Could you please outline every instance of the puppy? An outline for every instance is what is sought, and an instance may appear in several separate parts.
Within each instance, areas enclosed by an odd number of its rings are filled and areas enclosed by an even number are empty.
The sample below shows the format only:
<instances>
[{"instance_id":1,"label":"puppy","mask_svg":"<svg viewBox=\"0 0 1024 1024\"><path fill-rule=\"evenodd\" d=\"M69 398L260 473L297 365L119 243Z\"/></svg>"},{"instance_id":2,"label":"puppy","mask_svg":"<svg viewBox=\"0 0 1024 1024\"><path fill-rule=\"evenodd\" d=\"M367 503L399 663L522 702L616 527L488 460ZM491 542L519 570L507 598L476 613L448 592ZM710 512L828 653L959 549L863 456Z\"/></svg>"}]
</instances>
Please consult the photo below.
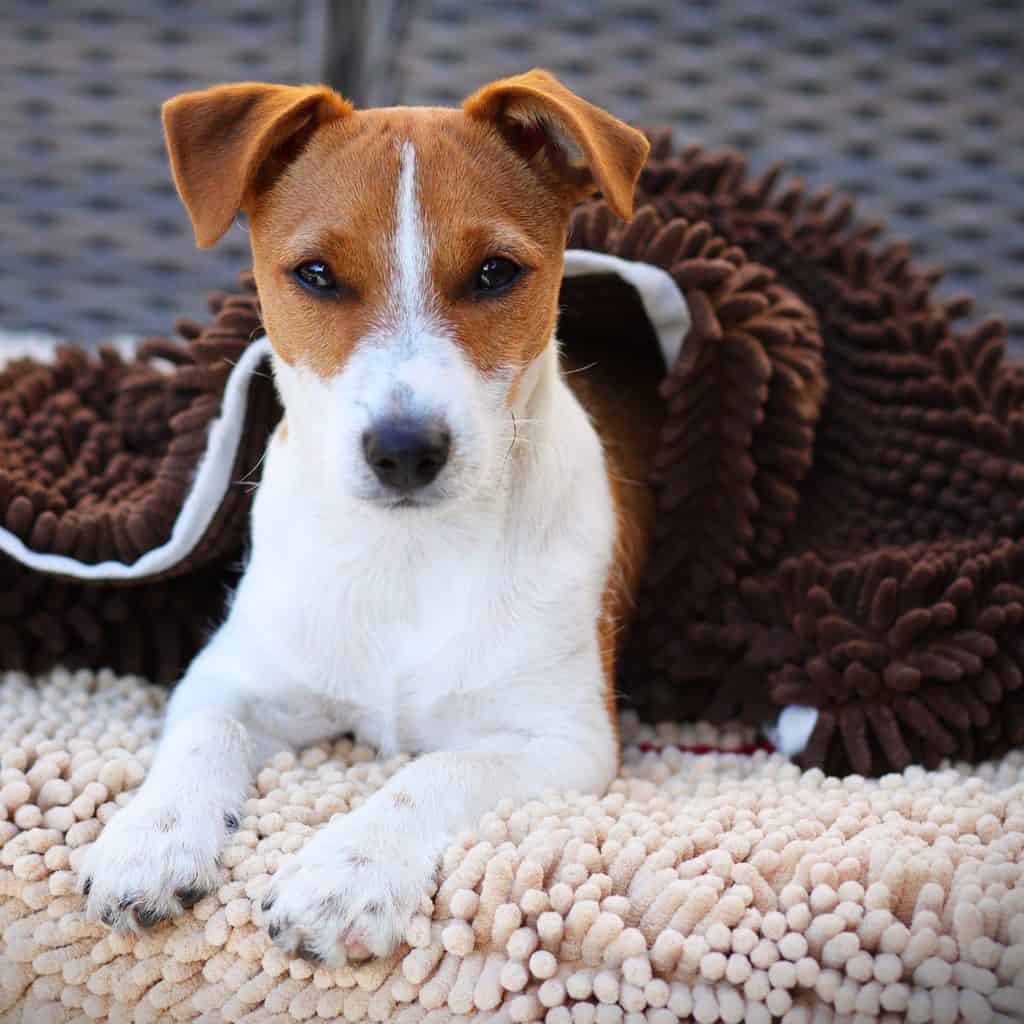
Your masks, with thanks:
<instances>
[{"instance_id":1,"label":"puppy","mask_svg":"<svg viewBox=\"0 0 1024 1024\"><path fill-rule=\"evenodd\" d=\"M90 848L80 872L90 914L119 930L142 928L181 912L219 884L219 852L240 819L253 773L273 753L350 730L388 756L402 750L417 755L363 805L326 825L273 878L262 907L271 937L286 950L325 962L388 955L399 945L450 840L503 798L526 800L551 787L601 792L616 774L617 744L612 686L615 640L630 606L651 515L646 489L622 485L643 473L642 459L608 390L581 404L560 365L555 330L567 226L574 203L599 190L615 214L627 219L648 146L642 134L579 98L542 70L489 84L456 109L398 108L357 111L329 88L240 83L179 96L165 104L163 118L174 178L201 247L213 245L244 210L248 220L257 286L285 415L269 444L253 510L251 558L224 623L189 668L170 700L164 734L145 784Z\"/></svg>"}]
</instances>

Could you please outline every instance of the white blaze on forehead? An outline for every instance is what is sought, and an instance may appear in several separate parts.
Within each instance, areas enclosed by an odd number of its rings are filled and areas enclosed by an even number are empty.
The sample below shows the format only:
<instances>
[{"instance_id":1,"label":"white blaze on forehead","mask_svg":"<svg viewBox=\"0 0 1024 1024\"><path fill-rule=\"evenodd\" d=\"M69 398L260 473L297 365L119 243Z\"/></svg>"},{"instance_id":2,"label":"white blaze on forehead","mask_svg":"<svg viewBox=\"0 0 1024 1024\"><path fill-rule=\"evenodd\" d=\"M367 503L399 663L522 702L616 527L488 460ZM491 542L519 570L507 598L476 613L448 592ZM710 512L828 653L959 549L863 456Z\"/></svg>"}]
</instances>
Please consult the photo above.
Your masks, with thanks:
<instances>
[{"instance_id":1,"label":"white blaze on forehead","mask_svg":"<svg viewBox=\"0 0 1024 1024\"><path fill-rule=\"evenodd\" d=\"M393 303L398 329L403 333L422 330L433 313L429 281L430 247L423 225L417 191L415 150L412 141L402 141L400 145L400 168L396 199L395 237L393 258L396 271L397 287Z\"/></svg>"},{"instance_id":2,"label":"white blaze on forehead","mask_svg":"<svg viewBox=\"0 0 1024 1024\"><path fill-rule=\"evenodd\" d=\"M390 234L381 241L390 272L385 302L375 325L346 362L341 385L364 421L361 427L396 414L446 420L453 434L471 432L468 423L474 400L472 369L462 354L450 324L443 319L431 269L432 238L421 208L415 147L410 140L397 140L398 168L394 197L394 216Z\"/></svg>"}]
</instances>

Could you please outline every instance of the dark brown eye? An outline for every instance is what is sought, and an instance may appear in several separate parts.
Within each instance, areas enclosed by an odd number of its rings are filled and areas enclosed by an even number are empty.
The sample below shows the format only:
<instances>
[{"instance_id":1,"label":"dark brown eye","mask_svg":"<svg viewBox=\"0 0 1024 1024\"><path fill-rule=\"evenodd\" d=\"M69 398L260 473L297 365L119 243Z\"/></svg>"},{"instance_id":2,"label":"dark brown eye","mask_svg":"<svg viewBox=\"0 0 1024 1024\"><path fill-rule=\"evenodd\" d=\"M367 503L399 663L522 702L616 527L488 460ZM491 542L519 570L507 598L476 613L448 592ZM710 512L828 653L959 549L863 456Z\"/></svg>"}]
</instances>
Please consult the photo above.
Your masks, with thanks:
<instances>
[{"instance_id":1,"label":"dark brown eye","mask_svg":"<svg viewBox=\"0 0 1024 1024\"><path fill-rule=\"evenodd\" d=\"M337 283L329 267L323 261L309 261L298 266L293 273L303 287L312 292L322 294L334 292L337 288Z\"/></svg>"},{"instance_id":2,"label":"dark brown eye","mask_svg":"<svg viewBox=\"0 0 1024 1024\"><path fill-rule=\"evenodd\" d=\"M475 283L475 287L478 294L493 294L502 292L508 289L520 275L521 269L518 265L508 259L500 257L489 257L480 266Z\"/></svg>"}]
</instances>

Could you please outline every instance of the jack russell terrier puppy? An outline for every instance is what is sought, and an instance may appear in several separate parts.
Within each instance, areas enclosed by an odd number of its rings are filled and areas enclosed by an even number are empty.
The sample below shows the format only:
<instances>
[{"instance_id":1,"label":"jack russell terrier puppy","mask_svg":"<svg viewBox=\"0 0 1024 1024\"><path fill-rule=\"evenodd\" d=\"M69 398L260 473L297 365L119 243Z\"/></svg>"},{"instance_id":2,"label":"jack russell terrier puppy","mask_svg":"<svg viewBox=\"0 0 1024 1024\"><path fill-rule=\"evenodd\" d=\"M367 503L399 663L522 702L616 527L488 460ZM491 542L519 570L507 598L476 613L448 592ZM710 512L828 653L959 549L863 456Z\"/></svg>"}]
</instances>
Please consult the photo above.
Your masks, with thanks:
<instances>
[{"instance_id":1,"label":"jack russell terrier puppy","mask_svg":"<svg viewBox=\"0 0 1024 1024\"><path fill-rule=\"evenodd\" d=\"M90 914L119 930L144 928L178 913L219 885L221 845L239 823L253 773L274 752L350 731L388 755L402 750L417 755L364 804L324 826L273 878L262 905L270 935L284 949L326 963L388 955L398 947L449 842L504 797L525 801L552 787L601 792L615 776L618 754L613 687L614 646L631 606L652 517L649 490L629 483L643 478L647 455L610 388L570 384L554 338L567 229L574 203L599 190L617 216L628 219L648 145L644 136L537 70L487 85L457 109L395 108L358 111L329 88L243 83L177 96L162 108L173 176L201 247L214 245L243 210L248 220L257 286L285 415L270 442L253 511L251 556L225 622L191 665L169 703L165 731L145 783L86 853L80 874Z\"/></svg>"}]
</instances>

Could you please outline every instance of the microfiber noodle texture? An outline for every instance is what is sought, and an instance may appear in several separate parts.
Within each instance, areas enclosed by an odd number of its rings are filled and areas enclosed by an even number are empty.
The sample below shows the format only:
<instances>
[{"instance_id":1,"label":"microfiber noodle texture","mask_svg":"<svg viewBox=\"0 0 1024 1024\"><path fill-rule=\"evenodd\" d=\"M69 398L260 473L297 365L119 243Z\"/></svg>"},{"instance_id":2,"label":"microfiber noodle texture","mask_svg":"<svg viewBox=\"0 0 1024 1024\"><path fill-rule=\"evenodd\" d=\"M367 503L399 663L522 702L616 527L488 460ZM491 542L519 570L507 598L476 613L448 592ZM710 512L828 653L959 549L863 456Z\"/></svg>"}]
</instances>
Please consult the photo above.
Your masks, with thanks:
<instances>
[{"instance_id":1,"label":"microfiber noodle texture","mask_svg":"<svg viewBox=\"0 0 1024 1024\"><path fill-rule=\"evenodd\" d=\"M383 760L347 739L273 757L257 774L239 824L223 853L224 884L176 921L163 923L141 936L121 936L85 919L75 871L85 851L142 779L154 752L167 691L129 676L58 669L38 679L12 672L0 678L0 1015L5 1024L184 1021L290 1024L308 1020L586 1024L673 1024L680 1021L809 1024L821 1021L1000 1024L1024 1019L1024 752L973 767L955 762L932 772L916 766L877 780L829 777L756 748L751 726L641 725L632 711L622 716L623 763L605 796L553 792L518 806L505 801L452 843L399 952L385 960L330 969L284 955L268 940L259 906L274 870L324 823L365 801L406 759Z\"/></svg>"},{"instance_id":2,"label":"microfiber noodle texture","mask_svg":"<svg viewBox=\"0 0 1024 1024\"><path fill-rule=\"evenodd\" d=\"M957 330L971 303L932 296L938 273L913 266L907 245L877 243L880 225L856 219L850 202L826 190L810 196L776 167L752 178L737 153L673 149L667 136L655 135L632 222L621 226L600 199L581 205L572 221L570 249L640 267L634 277L606 272L564 278L561 333L580 357L611 332L638 367L652 344L666 361L650 396L664 415L652 476L658 509L651 555L621 662L620 688L644 719L802 723L809 733L800 763L834 772L873 775L948 758L975 760L999 756L1024 738L1024 369L1004 361L1004 329L996 320ZM27 359L0 370L0 527L0 667L38 672L57 666L109 668L169 681L181 672L224 606L224 590L238 577L250 494L266 438L279 414L265 365L252 360L247 382L230 381L259 335L259 311L250 280L243 295L215 296L213 325L181 324L182 341L148 340L134 360L65 347L53 365ZM178 519L199 479L207 499L221 493L204 474L215 441L222 470L229 407L245 421L219 506L183 530ZM158 549L157 572L130 578L95 569L107 561L138 567ZM673 311L666 280L683 302Z\"/></svg>"}]
</instances>

